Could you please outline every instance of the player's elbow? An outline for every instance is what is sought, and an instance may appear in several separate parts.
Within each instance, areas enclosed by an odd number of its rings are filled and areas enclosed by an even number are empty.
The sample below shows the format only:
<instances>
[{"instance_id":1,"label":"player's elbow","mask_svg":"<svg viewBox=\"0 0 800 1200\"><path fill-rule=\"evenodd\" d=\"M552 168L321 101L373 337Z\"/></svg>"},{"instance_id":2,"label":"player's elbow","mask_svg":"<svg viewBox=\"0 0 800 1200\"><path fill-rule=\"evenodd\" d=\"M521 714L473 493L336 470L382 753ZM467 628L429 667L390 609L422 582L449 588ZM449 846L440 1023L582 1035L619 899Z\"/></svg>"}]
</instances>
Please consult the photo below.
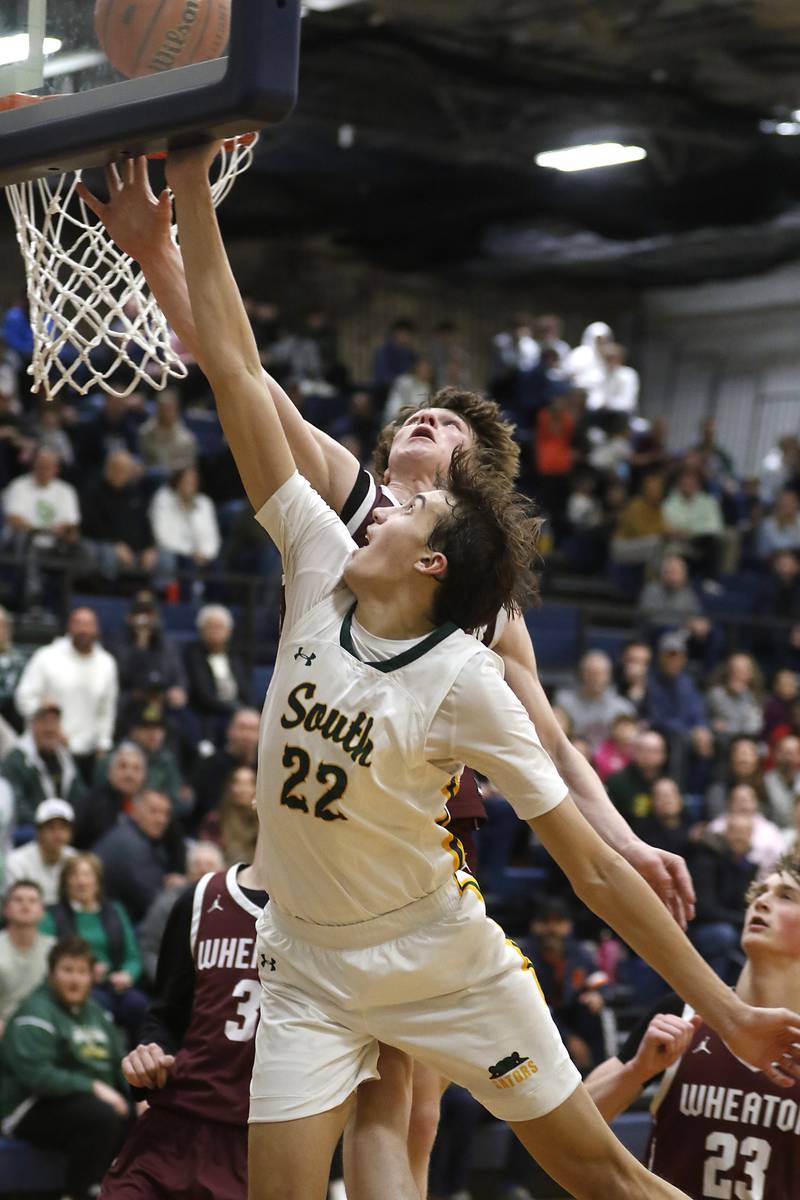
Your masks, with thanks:
<instances>
[{"instance_id":1,"label":"player's elbow","mask_svg":"<svg viewBox=\"0 0 800 1200\"><path fill-rule=\"evenodd\" d=\"M624 886L624 876L629 869L623 857L602 841L589 855L582 859L577 869L569 877L575 893L584 904L597 914L603 916L607 911Z\"/></svg>"}]
</instances>

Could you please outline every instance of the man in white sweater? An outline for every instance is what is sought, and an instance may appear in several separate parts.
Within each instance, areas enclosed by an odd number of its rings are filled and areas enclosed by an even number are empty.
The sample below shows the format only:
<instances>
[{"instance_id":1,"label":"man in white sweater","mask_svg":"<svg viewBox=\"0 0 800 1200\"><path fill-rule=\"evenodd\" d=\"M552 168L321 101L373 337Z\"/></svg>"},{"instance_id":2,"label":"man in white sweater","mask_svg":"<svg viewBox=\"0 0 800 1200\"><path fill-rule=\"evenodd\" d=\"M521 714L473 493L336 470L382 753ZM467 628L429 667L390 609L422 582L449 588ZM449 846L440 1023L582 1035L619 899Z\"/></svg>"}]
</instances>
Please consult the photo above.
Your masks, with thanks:
<instances>
[{"instance_id":1,"label":"man in white sweater","mask_svg":"<svg viewBox=\"0 0 800 1200\"><path fill-rule=\"evenodd\" d=\"M118 692L117 668L114 658L99 645L99 627L96 614L89 608L77 608L70 614L66 635L37 650L26 665L15 692L15 703L21 715L29 720L46 700L56 701L62 712L64 732L69 749L88 780L97 754L107 753L112 744Z\"/></svg>"}]
</instances>

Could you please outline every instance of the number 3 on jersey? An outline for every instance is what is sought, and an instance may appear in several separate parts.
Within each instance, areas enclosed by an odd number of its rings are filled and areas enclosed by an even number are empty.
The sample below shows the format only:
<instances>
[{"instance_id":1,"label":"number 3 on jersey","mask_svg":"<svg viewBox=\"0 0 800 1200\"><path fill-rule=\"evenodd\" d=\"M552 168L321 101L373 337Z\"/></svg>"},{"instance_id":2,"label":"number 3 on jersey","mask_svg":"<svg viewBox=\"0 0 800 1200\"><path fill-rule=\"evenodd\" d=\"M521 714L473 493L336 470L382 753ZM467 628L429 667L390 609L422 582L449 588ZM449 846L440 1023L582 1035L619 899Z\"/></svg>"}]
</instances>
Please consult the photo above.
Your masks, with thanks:
<instances>
[{"instance_id":1,"label":"number 3 on jersey","mask_svg":"<svg viewBox=\"0 0 800 1200\"><path fill-rule=\"evenodd\" d=\"M763 1200L767 1169L771 1155L771 1146L763 1139L748 1137L739 1142L733 1134L720 1131L709 1135L705 1144L705 1149L716 1153L706 1159L703 1180L703 1197L712 1200ZM729 1171L737 1165L737 1158L741 1160L741 1169L749 1182L720 1179L721 1175Z\"/></svg>"},{"instance_id":2,"label":"number 3 on jersey","mask_svg":"<svg viewBox=\"0 0 800 1200\"><path fill-rule=\"evenodd\" d=\"M309 811L305 794L296 790L304 784L308 777L311 767L310 757L303 747L285 745L281 764L290 772L283 785L280 801L282 805L305 813ZM318 783L329 786L317 800L314 806L314 816L325 821L346 820L346 816L340 811L329 807L344 795L348 782L346 772L336 764L320 763L316 772L316 779Z\"/></svg>"},{"instance_id":3,"label":"number 3 on jersey","mask_svg":"<svg viewBox=\"0 0 800 1200\"><path fill-rule=\"evenodd\" d=\"M235 986L232 993L233 998L240 999L240 1003L236 1006L236 1019L229 1019L225 1024L225 1036L230 1040L236 1042L245 1042L253 1039L259 1014L261 986L259 980L242 979Z\"/></svg>"}]
</instances>

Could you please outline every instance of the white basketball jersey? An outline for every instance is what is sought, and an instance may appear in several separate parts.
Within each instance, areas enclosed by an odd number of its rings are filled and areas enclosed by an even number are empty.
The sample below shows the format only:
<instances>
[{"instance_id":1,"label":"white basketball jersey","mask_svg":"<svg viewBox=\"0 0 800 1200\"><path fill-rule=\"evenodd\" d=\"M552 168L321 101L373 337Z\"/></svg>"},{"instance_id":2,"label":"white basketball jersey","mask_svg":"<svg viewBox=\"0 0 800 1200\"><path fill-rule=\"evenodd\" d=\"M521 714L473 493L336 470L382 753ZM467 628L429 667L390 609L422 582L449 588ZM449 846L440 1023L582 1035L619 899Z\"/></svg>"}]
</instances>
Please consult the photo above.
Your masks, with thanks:
<instances>
[{"instance_id":1,"label":"white basketball jersey","mask_svg":"<svg viewBox=\"0 0 800 1200\"><path fill-rule=\"evenodd\" d=\"M446 802L453 785L452 774L424 760L425 739L431 720L468 658L487 652L473 639L451 625L440 628L404 655L371 666L353 653L349 632L353 597L340 587L284 633L263 714L258 793L261 865L273 900L288 913L317 924L343 924L369 920L425 896L445 882L459 865L457 845L439 821L446 818ZM458 773L464 764L451 764Z\"/></svg>"}]
</instances>

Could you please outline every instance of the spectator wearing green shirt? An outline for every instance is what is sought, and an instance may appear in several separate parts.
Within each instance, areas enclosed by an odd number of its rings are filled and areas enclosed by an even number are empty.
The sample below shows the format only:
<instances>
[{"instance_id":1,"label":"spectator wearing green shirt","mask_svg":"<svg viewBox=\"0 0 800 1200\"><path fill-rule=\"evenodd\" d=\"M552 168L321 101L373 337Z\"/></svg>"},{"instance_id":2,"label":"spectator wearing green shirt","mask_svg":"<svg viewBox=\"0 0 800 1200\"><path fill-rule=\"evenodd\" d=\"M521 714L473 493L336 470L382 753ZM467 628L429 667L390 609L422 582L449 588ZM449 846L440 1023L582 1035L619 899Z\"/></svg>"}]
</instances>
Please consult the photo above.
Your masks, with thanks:
<instances>
[{"instance_id":1,"label":"spectator wearing green shirt","mask_svg":"<svg viewBox=\"0 0 800 1200\"><path fill-rule=\"evenodd\" d=\"M137 1044L140 1026L147 1006L147 997L134 986L142 975L142 961L131 922L122 905L115 901L105 899L103 893L103 865L95 854L82 853L69 860L62 874L59 903L49 906L41 925L42 931L59 937L78 936L87 943L95 959L93 998L111 1013L115 1022L124 1028L132 1045Z\"/></svg>"},{"instance_id":2,"label":"spectator wearing green shirt","mask_svg":"<svg viewBox=\"0 0 800 1200\"><path fill-rule=\"evenodd\" d=\"M18 825L34 825L36 808L47 799L55 797L64 798L77 812L86 793L86 788L64 738L61 709L57 701L45 699L31 717L29 727L16 746L2 761L2 774L13 788L16 810L16 820Z\"/></svg>"},{"instance_id":3,"label":"spectator wearing green shirt","mask_svg":"<svg viewBox=\"0 0 800 1200\"><path fill-rule=\"evenodd\" d=\"M8 1024L2 1045L3 1071L0 1077L0 1101L5 1135L12 1134L45 1149L61 1151L67 1158L66 1190L73 1200L85 1200L101 1178L120 1147L130 1118L127 1085L121 1072L122 1042L108 1014L91 997L94 959L89 946L79 938L72 937L59 941L49 952L47 979L15 1011Z\"/></svg>"}]
</instances>

